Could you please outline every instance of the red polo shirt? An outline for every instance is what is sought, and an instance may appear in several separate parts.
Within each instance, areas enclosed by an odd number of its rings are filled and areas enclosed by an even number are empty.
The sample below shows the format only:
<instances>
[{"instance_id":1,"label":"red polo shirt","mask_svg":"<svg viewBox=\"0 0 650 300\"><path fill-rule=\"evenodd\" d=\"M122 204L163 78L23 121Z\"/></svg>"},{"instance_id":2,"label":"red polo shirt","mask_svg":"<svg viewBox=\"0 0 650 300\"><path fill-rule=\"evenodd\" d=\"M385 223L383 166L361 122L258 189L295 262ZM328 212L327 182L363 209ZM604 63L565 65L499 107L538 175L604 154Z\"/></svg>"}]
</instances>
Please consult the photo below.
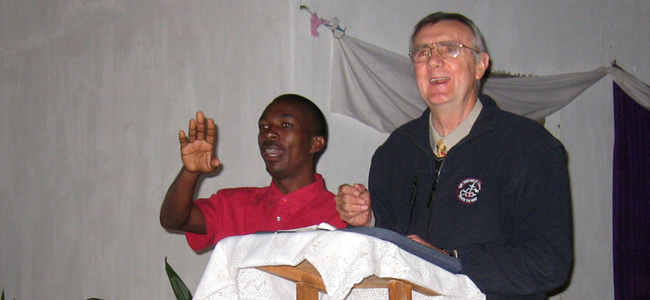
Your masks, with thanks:
<instances>
[{"instance_id":1,"label":"red polo shirt","mask_svg":"<svg viewBox=\"0 0 650 300\"><path fill-rule=\"evenodd\" d=\"M186 238L191 248L196 251L215 244L220 240L229 236L250 234L260 231L272 231L292 229L305 227L325 222L338 228L346 228L346 223L341 220L335 206L334 194L325 189L324 181L320 174L315 174L315 182L289 194L283 195L272 182L270 186L261 188L251 187L224 189L220 190L209 198L198 199L194 202L201 210L205 218L207 234L203 235L186 232Z\"/></svg>"}]
</instances>

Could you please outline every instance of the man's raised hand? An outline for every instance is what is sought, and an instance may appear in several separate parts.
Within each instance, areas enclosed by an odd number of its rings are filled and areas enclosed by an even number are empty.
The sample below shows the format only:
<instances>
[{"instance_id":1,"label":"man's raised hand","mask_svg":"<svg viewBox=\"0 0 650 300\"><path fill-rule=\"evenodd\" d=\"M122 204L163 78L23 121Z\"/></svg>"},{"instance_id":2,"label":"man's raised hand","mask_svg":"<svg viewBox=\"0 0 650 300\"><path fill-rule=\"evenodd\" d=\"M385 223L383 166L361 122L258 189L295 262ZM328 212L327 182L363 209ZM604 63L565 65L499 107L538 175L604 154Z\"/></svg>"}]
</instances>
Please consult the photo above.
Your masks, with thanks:
<instances>
[{"instance_id":1,"label":"man's raised hand","mask_svg":"<svg viewBox=\"0 0 650 300\"><path fill-rule=\"evenodd\" d=\"M196 119L191 119L189 123L188 137L182 129L179 133L179 138L181 146L181 155L184 166L184 168L191 172L209 172L214 171L220 164L219 158L213 157L216 131L216 127L214 122L211 118L206 120L204 114L200 111L196 113Z\"/></svg>"}]
</instances>

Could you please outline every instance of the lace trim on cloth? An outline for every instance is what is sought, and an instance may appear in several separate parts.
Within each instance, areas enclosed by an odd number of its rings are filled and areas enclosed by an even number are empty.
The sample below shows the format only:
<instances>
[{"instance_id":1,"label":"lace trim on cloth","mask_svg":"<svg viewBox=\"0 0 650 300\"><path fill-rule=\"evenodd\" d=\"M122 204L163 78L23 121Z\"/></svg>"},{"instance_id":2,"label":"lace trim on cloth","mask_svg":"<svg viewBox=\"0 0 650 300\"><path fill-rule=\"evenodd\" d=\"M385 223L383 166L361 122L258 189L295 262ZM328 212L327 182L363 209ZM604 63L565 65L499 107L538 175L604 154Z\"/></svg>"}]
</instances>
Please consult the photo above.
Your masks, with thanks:
<instances>
[{"instance_id":1,"label":"lace trim on cloth","mask_svg":"<svg viewBox=\"0 0 650 300\"><path fill-rule=\"evenodd\" d=\"M296 287L295 283L257 269L254 267L285 265L295 266L304 260L309 261L320 273L328 294L319 293L319 300L337 300L388 299L388 292L386 288L351 289L355 284L372 275L403 279L438 292L442 296L427 296L413 291L413 299L486 299L484 295L467 276L454 274L404 251L392 243L357 233L338 231L314 231L306 232L253 234L226 238L216 245L193 299L296 299Z\"/></svg>"}]
</instances>

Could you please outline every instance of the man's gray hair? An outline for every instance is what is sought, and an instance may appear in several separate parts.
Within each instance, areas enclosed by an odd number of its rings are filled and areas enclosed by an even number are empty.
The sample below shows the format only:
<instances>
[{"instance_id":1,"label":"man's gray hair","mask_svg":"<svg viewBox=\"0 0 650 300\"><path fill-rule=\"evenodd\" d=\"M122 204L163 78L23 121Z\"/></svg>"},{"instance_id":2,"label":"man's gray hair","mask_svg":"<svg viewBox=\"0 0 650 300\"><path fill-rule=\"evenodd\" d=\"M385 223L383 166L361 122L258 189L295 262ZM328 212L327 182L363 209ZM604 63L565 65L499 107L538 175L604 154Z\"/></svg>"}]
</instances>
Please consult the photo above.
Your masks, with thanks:
<instances>
[{"instance_id":1,"label":"man's gray hair","mask_svg":"<svg viewBox=\"0 0 650 300\"><path fill-rule=\"evenodd\" d=\"M479 29L472 20L468 18L461 14L457 13L436 12L427 16L418 22L415 27L410 39L411 49L414 45L415 37L417 34L424 26L433 25L441 21L457 21L469 27L473 34L473 42L475 50L478 50L479 53L483 52L487 53L487 49L485 45L484 38L482 34ZM478 54L474 53L476 58L478 63Z\"/></svg>"}]
</instances>

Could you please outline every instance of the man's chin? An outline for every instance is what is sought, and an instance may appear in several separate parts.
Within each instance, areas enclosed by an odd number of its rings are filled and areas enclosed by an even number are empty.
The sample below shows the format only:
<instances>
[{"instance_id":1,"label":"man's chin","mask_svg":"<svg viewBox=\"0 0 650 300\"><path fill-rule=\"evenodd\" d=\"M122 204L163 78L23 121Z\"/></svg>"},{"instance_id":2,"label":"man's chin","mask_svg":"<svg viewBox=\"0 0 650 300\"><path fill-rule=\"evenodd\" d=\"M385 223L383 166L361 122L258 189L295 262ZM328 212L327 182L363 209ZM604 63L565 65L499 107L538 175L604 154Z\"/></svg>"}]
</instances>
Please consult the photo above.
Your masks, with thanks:
<instances>
[{"instance_id":1,"label":"man's chin","mask_svg":"<svg viewBox=\"0 0 650 300\"><path fill-rule=\"evenodd\" d=\"M273 177L279 176L282 172L277 163L278 162L273 162L265 161L266 165L266 171Z\"/></svg>"}]
</instances>

